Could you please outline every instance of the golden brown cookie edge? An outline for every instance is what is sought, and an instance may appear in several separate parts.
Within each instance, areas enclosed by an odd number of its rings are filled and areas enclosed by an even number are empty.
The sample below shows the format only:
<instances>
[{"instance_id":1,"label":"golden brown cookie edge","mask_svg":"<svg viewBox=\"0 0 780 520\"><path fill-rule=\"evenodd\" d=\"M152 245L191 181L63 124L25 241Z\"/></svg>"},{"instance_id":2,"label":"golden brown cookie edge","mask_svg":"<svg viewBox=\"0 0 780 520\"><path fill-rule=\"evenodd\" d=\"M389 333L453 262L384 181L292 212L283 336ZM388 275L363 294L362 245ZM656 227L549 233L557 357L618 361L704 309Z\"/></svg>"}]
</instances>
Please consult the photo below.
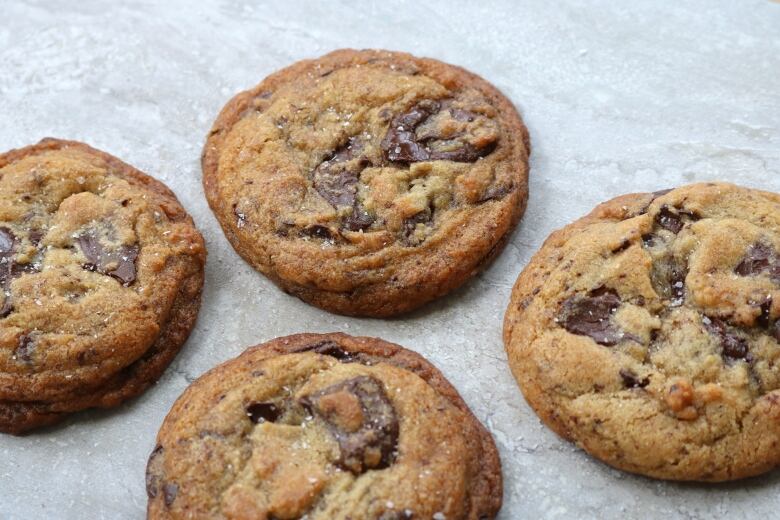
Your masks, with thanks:
<instances>
[{"instance_id":1,"label":"golden brown cookie edge","mask_svg":"<svg viewBox=\"0 0 780 520\"><path fill-rule=\"evenodd\" d=\"M0 154L0 168L29 156L67 148L74 148L100 158L113 168L112 173L154 192L165 199L177 212L173 216L175 221L187 220L194 230L201 243L202 254L197 257L198 263L194 272L184 280L172 307L171 314L155 343L150 346L145 355L110 378L98 388L62 401L44 402L18 402L0 401L0 432L18 435L59 422L69 415L90 408L112 408L142 393L161 376L183 346L195 325L201 303L201 295L205 277L206 248L201 235L190 216L182 206L173 192L163 183L115 157L81 142L51 138L45 138L35 144L11 150Z\"/></svg>"},{"instance_id":2,"label":"golden brown cookie edge","mask_svg":"<svg viewBox=\"0 0 780 520\"><path fill-rule=\"evenodd\" d=\"M429 58L421 58L402 52L369 49L363 50L339 49L317 58L299 61L275 72L251 89L237 94L221 110L205 142L202 154L203 185L208 202L226 237L236 251L244 260L286 292L310 304L332 312L345 315L384 318L409 312L456 289L487 267L502 250L527 207L530 146L529 133L514 105L494 86L479 76L460 67ZM281 84L286 84L315 67L324 63L335 67L367 62L376 58L387 59L390 55L394 60L413 61L427 72L440 77L456 75L462 84L472 83L497 105L504 121L509 127L507 135L515 136L515 146L522 147L517 189L507 195L511 203L505 205L499 227L487 229L482 248L469 256L469 261L461 261L457 268L440 279L431 280L430 273L418 276L418 282L399 287L384 283L360 287L350 292L334 292L300 285L280 277L248 248L243 246L232 230L232 209L225 206L219 195L216 179L220 147L225 135L241 118L253 98L263 91L273 91Z\"/></svg>"},{"instance_id":3,"label":"golden brown cookie edge","mask_svg":"<svg viewBox=\"0 0 780 520\"><path fill-rule=\"evenodd\" d=\"M642 213L658 194L646 191L618 196L597 205L590 213L551 233L521 272L513 287L503 323L503 341L511 371L526 401L545 425L565 440L573 442L594 458L617 469L631 473L664 480L710 482L726 482L756 476L776 468L778 463L774 461L751 461L739 466L730 467L720 473L704 475L686 473L663 467L650 469L634 465L619 456L615 456L599 442L579 436L568 427L566 421L561 417L555 404L547 397L543 388L536 383L531 364L524 363L512 342L513 331L518 327L522 327L523 312L534 295L534 291L549 272L548 265L555 265L558 252L572 236L594 223L623 220ZM748 190L780 200L780 195L774 193L724 182L708 182L678 186L672 189L689 189L696 186L720 186Z\"/></svg>"},{"instance_id":4,"label":"golden brown cookie edge","mask_svg":"<svg viewBox=\"0 0 780 520\"><path fill-rule=\"evenodd\" d=\"M180 395L164 419L156 439L156 446L162 445L170 427L186 409L188 400L198 394L201 387L208 387L211 381L220 378L222 374L233 370L235 366L250 360L254 362L281 355L291 354L315 341L332 340L349 352L360 352L372 357L384 359L395 366L411 371L421 378L469 418L477 437L471 440L480 453L473 458L479 465L475 472L476 476L470 492L471 509L467 519L495 518L502 505L503 481L499 454L491 434L475 416L455 388L435 366L419 354L393 343L377 338L352 336L342 333L301 333L276 338L248 348L238 356L226 361L204 373ZM147 518L160 520L170 518L160 495L148 501Z\"/></svg>"}]
</instances>

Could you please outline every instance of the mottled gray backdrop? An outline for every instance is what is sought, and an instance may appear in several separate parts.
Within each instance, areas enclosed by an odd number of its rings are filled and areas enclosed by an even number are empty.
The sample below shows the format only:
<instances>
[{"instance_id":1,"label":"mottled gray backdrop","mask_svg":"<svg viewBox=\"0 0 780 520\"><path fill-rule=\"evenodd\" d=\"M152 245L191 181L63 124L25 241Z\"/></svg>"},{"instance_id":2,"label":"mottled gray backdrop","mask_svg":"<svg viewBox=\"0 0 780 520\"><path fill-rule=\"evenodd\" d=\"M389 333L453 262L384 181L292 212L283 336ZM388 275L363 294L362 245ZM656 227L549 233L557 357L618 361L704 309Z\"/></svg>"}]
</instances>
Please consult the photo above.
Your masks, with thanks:
<instances>
[{"instance_id":1,"label":"mottled gray backdrop","mask_svg":"<svg viewBox=\"0 0 780 520\"><path fill-rule=\"evenodd\" d=\"M0 436L0 518L121 519L145 516L144 467L157 430L170 405L193 378L248 346L277 336L303 331L334 331L379 336L422 352L443 370L495 436L504 464L505 498L501 520L528 518L773 518L780 508L779 474L721 486L669 484L632 476L604 467L544 428L523 400L507 368L499 329L514 279L548 233L585 213L600 201L630 191L656 190L687 182L722 179L780 192L780 4L768 0L570 1L334 1L313 3L297 0L265 2L170 0L78 1L0 1L0 151L29 144L45 136L82 140L113 154L168 183L194 217L209 247L207 282L200 319L190 341L159 383L145 395L113 412L86 413L52 429L20 438ZM350 319L324 313L284 294L242 262L227 243L207 207L201 187L199 156L204 137L219 109L235 92L252 86L279 67L341 47L374 47L408 51L465 66L493 82L517 104L529 127L533 144L530 203L525 217L504 253L485 273L459 291L401 320Z\"/></svg>"}]
</instances>

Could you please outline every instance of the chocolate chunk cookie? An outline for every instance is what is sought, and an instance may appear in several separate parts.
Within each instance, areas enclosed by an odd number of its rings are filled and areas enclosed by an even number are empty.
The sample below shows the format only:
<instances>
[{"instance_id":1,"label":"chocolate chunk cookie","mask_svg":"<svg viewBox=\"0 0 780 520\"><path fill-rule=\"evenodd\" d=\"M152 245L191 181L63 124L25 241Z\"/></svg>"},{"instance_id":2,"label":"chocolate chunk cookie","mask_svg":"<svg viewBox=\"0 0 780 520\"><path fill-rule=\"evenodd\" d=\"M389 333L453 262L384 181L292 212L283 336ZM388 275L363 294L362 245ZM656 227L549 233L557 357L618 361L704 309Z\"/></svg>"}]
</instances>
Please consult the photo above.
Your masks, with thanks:
<instances>
[{"instance_id":1,"label":"chocolate chunk cookie","mask_svg":"<svg viewBox=\"0 0 780 520\"><path fill-rule=\"evenodd\" d=\"M158 378L181 347L194 324L199 306L206 252L202 238L172 192L157 181L113 157L77 142L46 139L39 144L0 155L0 283L3 289L0 304L0 431L18 433L58 421L69 413L92 407L112 407L138 394Z\"/></svg>"},{"instance_id":2,"label":"chocolate chunk cookie","mask_svg":"<svg viewBox=\"0 0 780 520\"><path fill-rule=\"evenodd\" d=\"M228 103L213 126L203 152L204 187L209 202L231 244L244 259L284 289L307 302L337 313L368 316L388 316L411 310L461 285L498 253L526 207L529 144L527 132L511 102L483 79L457 67L396 52L339 50L315 60L302 61L272 75L250 91L239 94Z\"/></svg>"},{"instance_id":3,"label":"chocolate chunk cookie","mask_svg":"<svg viewBox=\"0 0 780 520\"><path fill-rule=\"evenodd\" d=\"M664 479L719 481L741 478L770 470L780 462L780 195L719 183L708 183L648 194L625 195L600 205L591 214L552 234L517 280L505 319L504 340L512 370L528 401L547 425L600 459L620 469Z\"/></svg>"},{"instance_id":4,"label":"chocolate chunk cookie","mask_svg":"<svg viewBox=\"0 0 780 520\"><path fill-rule=\"evenodd\" d=\"M152 519L196 518L345 520L458 519L494 519L501 505L502 485L500 462L492 438L440 372L419 355L383 340L335 334L294 334L249 349L240 356L216 368L194 382L176 402L162 426L147 467L148 517Z\"/></svg>"}]
</instances>

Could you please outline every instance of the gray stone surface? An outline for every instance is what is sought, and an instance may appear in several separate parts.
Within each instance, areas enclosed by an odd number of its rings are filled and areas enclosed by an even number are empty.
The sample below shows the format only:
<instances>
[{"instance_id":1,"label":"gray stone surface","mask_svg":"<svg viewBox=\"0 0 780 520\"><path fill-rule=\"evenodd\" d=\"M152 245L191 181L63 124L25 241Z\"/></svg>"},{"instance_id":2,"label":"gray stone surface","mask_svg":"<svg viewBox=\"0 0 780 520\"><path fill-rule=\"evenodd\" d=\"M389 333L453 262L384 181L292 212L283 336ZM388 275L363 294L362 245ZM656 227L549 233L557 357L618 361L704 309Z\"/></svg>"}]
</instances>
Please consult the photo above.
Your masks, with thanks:
<instances>
[{"instance_id":1,"label":"gray stone surface","mask_svg":"<svg viewBox=\"0 0 780 520\"><path fill-rule=\"evenodd\" d=\"M112 153L169 184L196 219L209 247L208 275L200 321L187 346L158 384L143 396L115 411L84 413L55 428L21 438L0 436L0 518L117 519L144 517L144 466L157 430L170 405L192 379L251 344L298 331L334 331L379 336L422 352L444 371L496 437L505 467L505 503L501 518L774 518L780 506L777 472L745 482L716 486L664 483L623 474L594 461L543 427L523 400L507 368L499 331L514 278L549 232L590 210L596 203L625 192L654 190L689 182L722 179L780 192L780 5L766 0L706 0L638 2L468 1L270 2L266 5L228 1L0 1L0 149L18 148L48 135L81 140ZM213 118L229 97L289 63L342 47L372 47L404 50L462 65L496 83L521 109L533 139L531 201L525 217L502 256L481 276L454 294L401 320L348 319L319 311L283 294L239 259L224 238L207 207L200 184L199 151Z\"/></svg>"}]
</instances>

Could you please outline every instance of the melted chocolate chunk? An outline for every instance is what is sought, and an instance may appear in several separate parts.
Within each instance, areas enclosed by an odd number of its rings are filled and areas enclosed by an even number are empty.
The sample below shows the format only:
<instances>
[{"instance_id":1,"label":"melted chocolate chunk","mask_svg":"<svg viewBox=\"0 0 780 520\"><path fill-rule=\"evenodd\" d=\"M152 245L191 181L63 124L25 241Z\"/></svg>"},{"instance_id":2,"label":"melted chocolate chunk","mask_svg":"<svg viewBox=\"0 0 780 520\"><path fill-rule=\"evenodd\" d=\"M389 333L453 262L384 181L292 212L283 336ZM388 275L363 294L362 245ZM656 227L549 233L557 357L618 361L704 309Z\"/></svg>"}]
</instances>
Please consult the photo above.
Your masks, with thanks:
<instances>
[{"instance_id":1,"label":"melted chocolate chunk","mask_svg":"<svg viewBox=\"0 0 780 520\"><path fill-rule=\"evenodd\" d=\"M671 270L669 279L670 291L673 300L676 302L682 303L685 293L685 286L684 284L686 275L683 269L679 268L679 266L674 266Z\"/></svg>"},{"instance_id":2,"label":"melted chocolate chunk","mask_svg":"<svg viewBox=\"0 0 780 520\"><path fill-rule=\"evenodd\" d=\"M334 207L352 206L352 213L344 219L343 226L350 231L358 231L367 229L374 221L374 217L369 214L357 199L357 189L360 173L367 167L371 165L370 161L364 157L357 159L363 147L362 143L351 137L344 146L336 151L316 168L313 175L313 185L317 192Z\"/></svg>"},{"instance_id":3,"label":"melted chocolate chunk","mask_svg":"<svg viewBox=\"0 0 780 520\"><path fill-rule=\"evenodd\" d=\"M708 332L718 337L722 351L722 358L729 360L737 360L744 359L748 360L749 354L749 348L746 340L734 333L726 323L726 322L718 318L704 316L703 323Z\"/></svg>"},{"instance_id":4,"label":"melted chocolate chunk","mask_svg":"<svg viewBox=\"0 0 780 520\"><path fill-rule=\"evenodd\" d=\"M28 237L33 245L37 248L45 234L42 230L30 230Z\"/></svg>"},{"instance_id":5,"label":"melted chocolate chunk","mask_svg":"<svg viewBox=\"0 0 780 520\"><path fill-rule=\"evenodd\" d=\"M674 213L666 206L663 205L655 219L659 226L675 234L679 233L683 227L683 222L679 215Z\"/></svg>"},{"instance_id":6,"label":"melted chocolate chunk","mask_svg":"<svg viewBox=\"0 0 780 520\"><path fill-rule=\"evenodd\" d=\"M326 355L338 359L339 361L350 362L354 360L356 356L354 353L348 352L341 348L339 344L331 340L324 340L322 341L293 350L293 352L306 352L311 351L322 355Z\"/></svg>"},{"instance_id":7,"label":"melted chocolate chunk","mask_svg":"<svg viewBox=\"0 0 780 520\"><path fill-rule=\"evenodd\" d=\"M355 199L359 174L367 164L362 162L356 162L356 164L346 164L353 160L362 149L362 144L352 138L342 148L337 150L314 170L314 176L313 185L317 192L334 207L343 206L353 206Z\"/></svg>"},{"instance_id":8,"label":"melted chocolate chunk","mask_svg":"<svg viewBox=\"0 0 780 520\"><path fill-rule=\"evenodd\" d=\"M699 217L693 212L681 209L676 209L676 213L671 210L667 205L663 205L656 217L656 223L661 227L677 235L681 231L685 224L685 219L694 220L698 220Z\"/></svg>"},{"instance_id":9,"label":"melted chocolate chunk","mask_svg":"<svg viewBox=\"0 0 780 520\"><path fill-rule=\"evenodd\" d=\"M723 355L732 359L746 359L748 354L748 347L745 340L732 335L725 336L722 340Z\"/></svg>"},{"instance_id":10,"label":"melted chocolate chunk","mask_svg":"<svg viewBox=\"0 0 780 520\"><path fill-rule=\"evenodd\" d=\"M430 152L422 143L418 142L415 132L416 128L431 116L440 110L440 102L426 100L419 103L406 112L398 115L392 119L387 133L380 144L386 159L391 162L410 163L430 160Z\"/></svg>"},{"instance_id":11,"label":"melted chocolate chunk","mask_svg":"<svg viewBox=\"0 0 780 520\"><path fill-rule=\"evenodd\" d=\"M776 320L773 324L771 317L772 298L769 296L759 305L760 313L756 320L756 324L761 327L767 330L772 337L777 341L780 342L780 320Z\"/></svg>"},{"instance_id":12,"label":"melted chocolate chunk","mask_svg":"<svg viewBox=\"0 0 780 520\"><path fill-rule=\"evenodd\" d=\"M658 237L654 234L646 234L642 236L642 242L644 247L647 248L651 248L655 246L657 242Z\"/></svg>"},{"instance_id":13,"label":"melted chocolate chunk","mask_svg":"<svg viewBox=\"0 0 780 520\"><path fill-rule=\"evenodd\" d=\"M768 274L774 282L780 282L780 259L773 247L760 242L752 245L747 249L745 256L733 271L740 276L751 276L764 274Z\"/></svg>"},{"instance_id":14,"label":"melted chocolate chunk","mask_svg":"<svg viewBox=\"0 0 780 520\"><path fill-rule=\"evenodd\" d=\"M281 416L283 412L275 403L269 402L255 402L245 406L246 413L250 420L255 424L263 422L274 422Z\"/></svg>"},{"instance_id":15,"label":"melted chocolate chunk","mask_svg":"<svg viewBox=\"0 0 780 520\"><path fill-rule=\"evenodd\" d=\"M450 107L449 112L453 119L463 122L472 122L476 119L477 115L473 112L455 107Z\"/></svg>"},{"instance_id":16,"label":"melted chocolate chunk","mask_svg":"<svg viewBox=\"0 0 780 520\"><path fill-rule=\"evenodd\" d=\"M328 227L321 225L315 224L301 230L302 235L325 240L329 240L333 239L333 235L331 231Z\"/></svg>"},{"instance_id":17,"label":"melted chocolate chunk","mask_svg":"<svg viewBox=\"0 0 780 520\"><path fill-rule=\"evenodd\" d=\"M175 500L178 493L178 485L174 483L167 483L162 486L164 501L166 507L170 507Z\"/></svg>"},{"instance_id":18,"label":"melted chocolate chunk","mask_svg":"<svg viewBox=\"0 0 780 520\"><path fill-rule=\"evenodd\" d=\"M354 231L360 231L369 228L376 219L371 215L360 205L357 202L353 207L353 212L344 220L344 226L347 230Z\"/></svg>"},{"instance_id":19,"label":"melted chocolate chunk","mask_svg":"<svg viewBox=\"0 0 780 520\"><path fill-rule=\"evenodd\" d=\"M770 312L771 312L772 301L772 297L768 297L765 301L760 304L760 314L756 319L756 323L760 326L765 328L769 327L771 320Z\"/></svg>"},{"instance_id":20,"label":"melted chocolate chunk","mask_svg":"<svg viewBox=\"0 0 780 520\"><path fill-rule=\"evenodd\" d=\"M333 385L301 399L301 404L313 415L320 417L326 424L338 443L340 450L340 457L338 464L343 468L357 475L372 469L381 469L389 467L395 460L399 431L398 419L382 383L373 377L359 376ZM362 424L351 431L346 431L340 426L339 417L323 405L323 399L341 393L349 394L358 400L362 414Z\"/></svg>"},{"instance_id":21,"label":"melted chocolate chunk","mask_svg":"<svg viewBox=\"0 0 780 520\"><path fill-rule=\"evenodd\" d=\"M3 303L0 307L0 318L4 318L8 316L13 310L13 305L9 296L3 293Z\"/></svg>"},{"instance_id":22,"label":"melted chocolate chunk","mask_svg":"<svg viewBox=\"0 0 780 520\"><path fill-rule=\"evenodd\" d=\"M475 162L480 158L490 154L495 150L497 143L495 141L482 148L478 148L469 143L464 143L454 150L446 150L430 152L430 160L446 160L456 162Z\"/></svg>"},{"instance_id":23,"label":"melted chocolate chunk","mask_svg":"<svg viewBox=\"0 0 780 520\"><path fill-rule=\"evenodd\" d=\"M152 499L156 497L160 490L160 486L162 479L158 472L161 468L161 461L157 460L162 454L164 450L161 445L157 445L151 454L147 464L145 482L146 480L146 491L149 498Z\"/></svg>"},{"instance_id":24,"label":"melted chocolate chunk","mask_svg":"<svg viewBox=\"0 0 780 520\"><path fill-rule=\"evenodd\" d=\"M116 279L124 286L130 286L136 279L136 272L135 261L139 253L138 245L128 246L121 246L113 251L106 251L95 234L89 231L77 237L77 242L87 261L82 267L87 270L110 276Z\"/></svg>"},{"instance_id":25,"label":"melted chocolate chunk","mask_svg":"<svg viewBox=\"0 0 780 520\"><path fill-rule=\"evenodd\" d=\"M93 235L89 234L85 234L77 238L78 244L84 255L89 262L83 266L90 271L96 270L103 250L97 238Z\"/></svg>"},{"instance_id":26,"label":"melted chocolate chunk","mask_svg":"<svg viewBox=\"0 0 780 520\"><path fill-rule=\"evenodd\" d=\"M626 388L643 388L649 385L650 381L648 377L640 378L632 371L627 369L620 369L619 374L621 376L623 383Z\"/></svg>"},{"instance_id":27,"label":"melted chocolate chunk","mask_svg":"<svg viewBox=\"0 0 780 520\"><path fill-rule=\"evenodd\" d=\"M13 232L8 228L2 227L0 230L0 283L2 302L0 306L0 318L6 317L12 312L13 308L10 296L10 289L13 279L18 278L24 274L37 272L40 270L33 264L20 264L16 263L15 258L18 242L17 238Z\"/></svg>"},{"instance_id":28,"label":"melted chocolate chunk","mask_svg":"<svg viewBox=\"0 0 780 520\"><path fill-rule=\"evenodd\" d=\"M613 346L626 336L620 329L611 323L611 317L621 304L621 300L616 291L602 287L590 292L587 296L577 295L570 297L563 302L561 310L558 316L558 321L569 333L591 337L596 343L606 346Z\"/></svg>"},{"instance_id":29,"label":"melted chocolate chunk","mask_svg":"<svg viewBox=\"0 0 780 520\"><path fill-rule=\"evenodd\" d=\"M163 460L161 456L164 451L163 447L158 445L151 454L146 469L146 488L147 494L150 499L155 499L162 491L163 500L166 507L170 507L176 499L179 488L176 483L168 482L164 482L163 475Z\"/></svg>"},{"instance_id":30,"label":"melted chocolate chunk","mask_svg":"<svg viewBox=\"0 0 780 520\"><path fill-rule=\"evenodd\" d=\"M137 246L122 246L119 250L116 255L118 259L118 267L108 272L109 275L119 280L124 286L128 286L134 282L136 278L136 274L135 261L138 255L138 250Z\"/></svg>"},{"instance_id":31,"label":"melted chocolate chunk","mask_svg":"<svg viewBox=\"0 0 780 520\"><path fill-rule=\"evenodd\" d=\"M670 305L675 307L680 305L684 302L685 294L685 281L687 274L687 269L680 261L673 257L658 260L653 262L650 276L653 287L658 295L662 298L670 301Z\"/></svg>"},{"instance_id":32,"label":"melted chocolate chunk","mask_svg":"<svg viewBox=\"0 0 780 520\"><path fill-rule=\"evenodd\" d=\"M417 128L442 109L442 103L430 100L423 100L409 110L394 117L390 123L389 128L380 145L386 161L406 164L425 161L444 160L459 162L472 162L491 153L497 147L497 141L492 141L479 149L471 143L458 142L456 148L449 150L431 150L428 145L432 141L441 140L440 136L432 135L421 138L416 133ZM450 108L449 113L452 118L458 121L471 122L476 118L476 114L458 108Z\"/></svg>"}]
</instances>

